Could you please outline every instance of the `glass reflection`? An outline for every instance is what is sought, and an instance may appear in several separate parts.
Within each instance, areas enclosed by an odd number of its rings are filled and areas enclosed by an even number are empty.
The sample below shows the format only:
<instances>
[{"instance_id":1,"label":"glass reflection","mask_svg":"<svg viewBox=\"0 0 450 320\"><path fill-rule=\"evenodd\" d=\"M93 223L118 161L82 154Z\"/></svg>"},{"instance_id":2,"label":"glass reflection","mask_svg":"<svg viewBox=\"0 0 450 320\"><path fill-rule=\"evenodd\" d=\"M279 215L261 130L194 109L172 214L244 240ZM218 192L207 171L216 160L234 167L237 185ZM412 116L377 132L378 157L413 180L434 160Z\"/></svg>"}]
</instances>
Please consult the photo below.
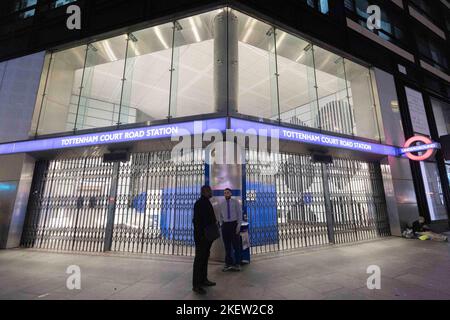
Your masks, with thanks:
<instances>
[{"instance_id":1,"label":"glass reflection","mask_svg":"<svg viewBox=\"0 0 450 320\"><path fill-rule=\"evenodd\" d=\"M164 25L154 27L131 33L128 36L128 42L127 55L124 79L123 95L122 99L120 123L134 123L149 122L168 118L168 111L170 91L171 64L173 35L173 24L169 23Z\"/></svg>"},{"instance_id":2,"label":"glass reflection","mask_svg":"<svg viewBox=\"0 0 450 320\"><path fill-rule=\"evenodd\" d=\"M119 123L119 114L121 110L120 106L122 95L123 74L124 70L127 41L126 35L122 35L117 37L93 43L88 45L84 72L79 71L75 73L75 78L81 78L82 87L79 95L72 96L71 113L75 119L74 126L74 130L77 130L111 126ZM124 108L123 113L130 114L135 117L135 111ZM69 118L68 125L72 124Z\"/></svg>"}]
</instances>

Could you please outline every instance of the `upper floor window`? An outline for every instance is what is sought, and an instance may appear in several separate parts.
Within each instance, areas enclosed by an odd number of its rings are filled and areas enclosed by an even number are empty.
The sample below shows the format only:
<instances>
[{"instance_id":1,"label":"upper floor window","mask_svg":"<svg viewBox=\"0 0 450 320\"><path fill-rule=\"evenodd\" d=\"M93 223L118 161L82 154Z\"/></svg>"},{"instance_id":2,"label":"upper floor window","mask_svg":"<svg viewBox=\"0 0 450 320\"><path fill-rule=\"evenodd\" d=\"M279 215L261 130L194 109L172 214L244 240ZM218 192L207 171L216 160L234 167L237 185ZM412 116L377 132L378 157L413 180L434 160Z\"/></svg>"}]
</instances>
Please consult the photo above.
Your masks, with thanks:
<instances>
[{"instance_id":1,"label":"upper floor window","mask_svg":"<svg viewBox=\"0 0 450 320\"><path fill-rule=\"evenodd\" d=\"M410 0L410 4L417 10L435 22L441 22L442 20L442 13L439 8L438 5L438 1L422 0Z\"/></svg>"},{"instance_id":2,"label":"upper floor window","mask_svg":"<svg viewBox=\"0 0 450 320\"><path fill-rule=\"evenodd\" d=\"M445 26L448 32L450 32L450 10L447 10L444 17L445 21Z\"/></svg>"},{"instance_id":3,"label":"upper floor window","mask_svg":"<svg viewBox=\"0 0 450 320\"><path fill-rule=\"evenodd\" d=\"M439 136L444 136L450 134L450 104L447 103L443 101L432 98L431 102L433 109L435 119L438 133Z\"/></svg>"},{"instance_id":4,"label":"upper floor window","mask_svg":"<svg viewBox=\"0 0 450 320\"><path fill-rule=\"evenodd\" d=\"M76 0L57 0L52 3L52 8L56 8L78 1Z\"/></svg>"},{"instance_id":5,"label":"upper floor window","mask_svg":"<svg viewBox=\"0 0 450 320\"><path fill-rule=\"evenodd\" d=\"M329 1L327 0L306 0L307 5L313 8L324 14L328 14L329 12Z\"/></svg>"},{"instance_id":6,"label":"upper floor window","mask_svg":"<svg viewBox=\"0 0 450 320\"><path fill-rule=\"evenodd\" d=\"M439 68L443 71L448 73L448 64L447 55L445 47L438 42L430 38L424 34L417 34L417 41L420 54L430 63Z\"/></svg>"},{"instance_id":7,"label":"upper floor window","mask_svg":"<svg viewBox=\"0 0 450 320\"><path fill-rule=\"evenodd\" d=\"M400 21L396 18L392 17L392 13L382 9L381 14L381 29L372 31L382 38L388 41L405 46L406 46L407 40ZM367 20L369 16L367 12L367 8L371 5L378 4L373 1L365 0L345 0L345 6L347 10L348 15L353 19L358 21L362 26L367 27Z\"/></svg>"},{"instance_id":8,"label":"upper floor window","mask_svg":"<svg viewBox=\"0 0 450 320\"><path fill-rule=\"evenodd\" d=\"M16 0L14 3L13 11L17 13L18 13L19 17L25 19L34 16L36 8L37 0Z\"/></svg>"}]
</instances>

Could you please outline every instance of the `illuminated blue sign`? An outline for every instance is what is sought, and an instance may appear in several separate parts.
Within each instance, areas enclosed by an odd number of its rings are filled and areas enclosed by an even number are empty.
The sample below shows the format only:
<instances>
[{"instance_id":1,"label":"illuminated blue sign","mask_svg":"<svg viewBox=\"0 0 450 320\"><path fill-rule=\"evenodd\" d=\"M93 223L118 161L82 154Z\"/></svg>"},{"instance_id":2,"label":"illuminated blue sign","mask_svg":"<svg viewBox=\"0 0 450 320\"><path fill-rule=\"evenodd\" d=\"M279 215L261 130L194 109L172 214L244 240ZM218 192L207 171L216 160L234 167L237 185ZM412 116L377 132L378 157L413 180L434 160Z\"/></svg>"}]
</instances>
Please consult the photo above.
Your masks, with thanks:
<instances>
[{"instance_id":1,"label":"illuminated blue sign","mask_svg":"<svg viewBox=\"0 0 450 320\"><path fill-rule=\"evenodd\" d=\"M350 139L328 135L294 129L282 127L260 123L238 119L231 119L231 128L237 130L239 129L245 132L256 130L258 135L263 136L278 137L282 140L287 140L316 145L345 149L389 156L399 156L399 148L385 145L366 142Z\"/></svg>"},{"instance_id":2,"label":"illuminated blue sign","mask_svg":"<svg viewBox=\"0 0 450 320\"><path fill-rule=\"evenodd\" d=\"M401 148L401 152L402 154L415 152L426 151L432 149L440 149L441 147L442 146L438 143L433 143L429 144L417 146L405 148Z\"/></svg>"},{"instance_id":3,"label":"illuminated blue sign","mask_svg":"<svg viewBox=\"0 0 450 320\"><path fill-rule=\"evenodd\" d=\"M98 145L121 143L174 137L179 136L205 133L210 130L219 131L226 131L227 118L219 118L215 119L169 124L130 129L54 138L33 140L0 145L0 154L7 154L22 153L78 147L88 147ZM246 133L253 132L261 136L279 137L282 140L287 140L310 144L351 150L383 155L394 156L401 156L400 148L339 137L283 127L256 122L232 118L230 124L230 129L235 130L240 130Z\"/></svg>"},{"instance_id":4,"label":"illuminated blue sign","mask_svg":"<svg viewBox=\"0 0 450 320\"><path fill-rule=\"evenodd\" d=\"M113 131L109 132L95 133L81 135L26 141L0 145L0 154L9 154L31 152L78 147L86 147L98 145L139 141L166 138L170 138L173 136L180 136L188 134L200 134L210 130L217 130L224 131L226 128L226 119L223 118L198 121L169 124L147 127Z\"/></svg>"}]
</instances>

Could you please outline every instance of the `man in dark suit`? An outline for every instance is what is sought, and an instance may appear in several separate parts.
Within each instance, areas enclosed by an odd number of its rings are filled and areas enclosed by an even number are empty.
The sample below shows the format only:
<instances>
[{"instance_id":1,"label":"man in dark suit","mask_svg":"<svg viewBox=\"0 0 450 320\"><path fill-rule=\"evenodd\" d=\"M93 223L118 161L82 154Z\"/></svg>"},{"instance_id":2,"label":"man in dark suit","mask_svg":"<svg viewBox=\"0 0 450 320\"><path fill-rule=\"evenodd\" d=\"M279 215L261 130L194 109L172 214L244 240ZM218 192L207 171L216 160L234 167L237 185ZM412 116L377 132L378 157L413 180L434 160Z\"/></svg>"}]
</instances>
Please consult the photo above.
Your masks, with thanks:
<instances>
[{"instance_id":1,"label":"man in dark suit","mask_svg":"<svg viewBox=\"0 0 450 320\"><path fill-rule=\"evenodd\" d=\"M207 273L208 261L210 254L210 249L213 242L206 239L205 232L205 228L209 225L217 223L213 207L210 201L213 192L209 186L203 186L201 189L201 198L194 204L194 215L193 220L194 228L195 256L193 268L193 291L199 294L207 294L203 286L215 286L217 283L207 280Z\"/></svg>"}]
</instances>

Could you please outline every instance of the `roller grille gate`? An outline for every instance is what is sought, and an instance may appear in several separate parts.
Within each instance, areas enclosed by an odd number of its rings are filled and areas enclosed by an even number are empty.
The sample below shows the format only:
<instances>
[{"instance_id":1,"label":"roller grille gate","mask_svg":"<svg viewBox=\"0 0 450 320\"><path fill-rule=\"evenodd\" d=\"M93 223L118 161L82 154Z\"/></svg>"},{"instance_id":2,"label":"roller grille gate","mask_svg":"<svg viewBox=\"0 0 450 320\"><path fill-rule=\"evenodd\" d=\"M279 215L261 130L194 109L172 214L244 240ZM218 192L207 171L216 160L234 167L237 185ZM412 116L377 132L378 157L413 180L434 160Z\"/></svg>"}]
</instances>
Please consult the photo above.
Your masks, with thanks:
<instances>
[{"instance_id":1,"label":"roller grille gate","mask_svg":"<svg viewBox=\"0 0 450 320\"><path fill-rule=\"evenodd\" d=\"M335 159L333 163L328 167L329 173L330 197L331 198L335 239L336 243L343 243L377 238L390 235L390 230L385 201L383 184L380 165L376 163L368 163L360 161L344 159Z\"/></svg>"},{"instance_id":2,"label":"roller grille gate","mask_svg":"<svg viewBox=\"0 0 450 320\"><path fill-rule=\"evenodd\" d=\"M111 181L112 171L112 165L102 163L102 158L80 158L38 162L36 167L22 239L22 246L27 247L61 250L91 251L95 252L102 251L104 242L106 218L108 204L109 186Z\"/></svg>"},{"instance_id":3,"label":"roller grille gate","mask_svg":"<svg viewBox=\"0 0 450 320\"><path fill-rule=\"evenodd\" d=\"M193 227L192 222L194 204L200 196L200 190L204 182L204 173L205 167L203 151L197 151L193 153L194 161L185 163L173 161L169 150L164 152L144 153L132 154L130 162L121 164L119 178L117 203L113 233L112 251L114 251L190 256L194 253Z\"/></svg>"},{"instance_id":4,"label":"roller grille gate","mask_svg":"<svg viewBox=\"0 0 450 320\"><path fill-rule=\"evenodd\" d=\"M194 162L177 162L172 160L170 151L139 153L133 153L129 162L120 164L116 173L113 164L103 163L101 157L55 160L37 162L22 239L22 247L69 251L80 251L103 252L104 248L108 216L108 210L111 206L111 188L113 176L117 173L117 195L115 199L114 220L112 227L112 251L157 254L184 255L193 255L194 250L192 212L195 201L200 197L200 189L204 182L204 154L202 150L193 152Z\"/></svg>"},{"instance_id":5,"label":"roller grille gate","mask_svg":"<svg viewBox=\"0 0 450 320\"><path fill-rule=\"evenodd\" d=\"M334 159L333 164L327 165L313 162L310 155L293 154L283 153L266 155L246 150L246 192L244 203L248 218L251 250L253 254L287 250L304 247L322 245L330 243L344 243L376 238L390 235L390 231L385 202L380 164L346 159Z\"/></svg>"}]
</instances>

